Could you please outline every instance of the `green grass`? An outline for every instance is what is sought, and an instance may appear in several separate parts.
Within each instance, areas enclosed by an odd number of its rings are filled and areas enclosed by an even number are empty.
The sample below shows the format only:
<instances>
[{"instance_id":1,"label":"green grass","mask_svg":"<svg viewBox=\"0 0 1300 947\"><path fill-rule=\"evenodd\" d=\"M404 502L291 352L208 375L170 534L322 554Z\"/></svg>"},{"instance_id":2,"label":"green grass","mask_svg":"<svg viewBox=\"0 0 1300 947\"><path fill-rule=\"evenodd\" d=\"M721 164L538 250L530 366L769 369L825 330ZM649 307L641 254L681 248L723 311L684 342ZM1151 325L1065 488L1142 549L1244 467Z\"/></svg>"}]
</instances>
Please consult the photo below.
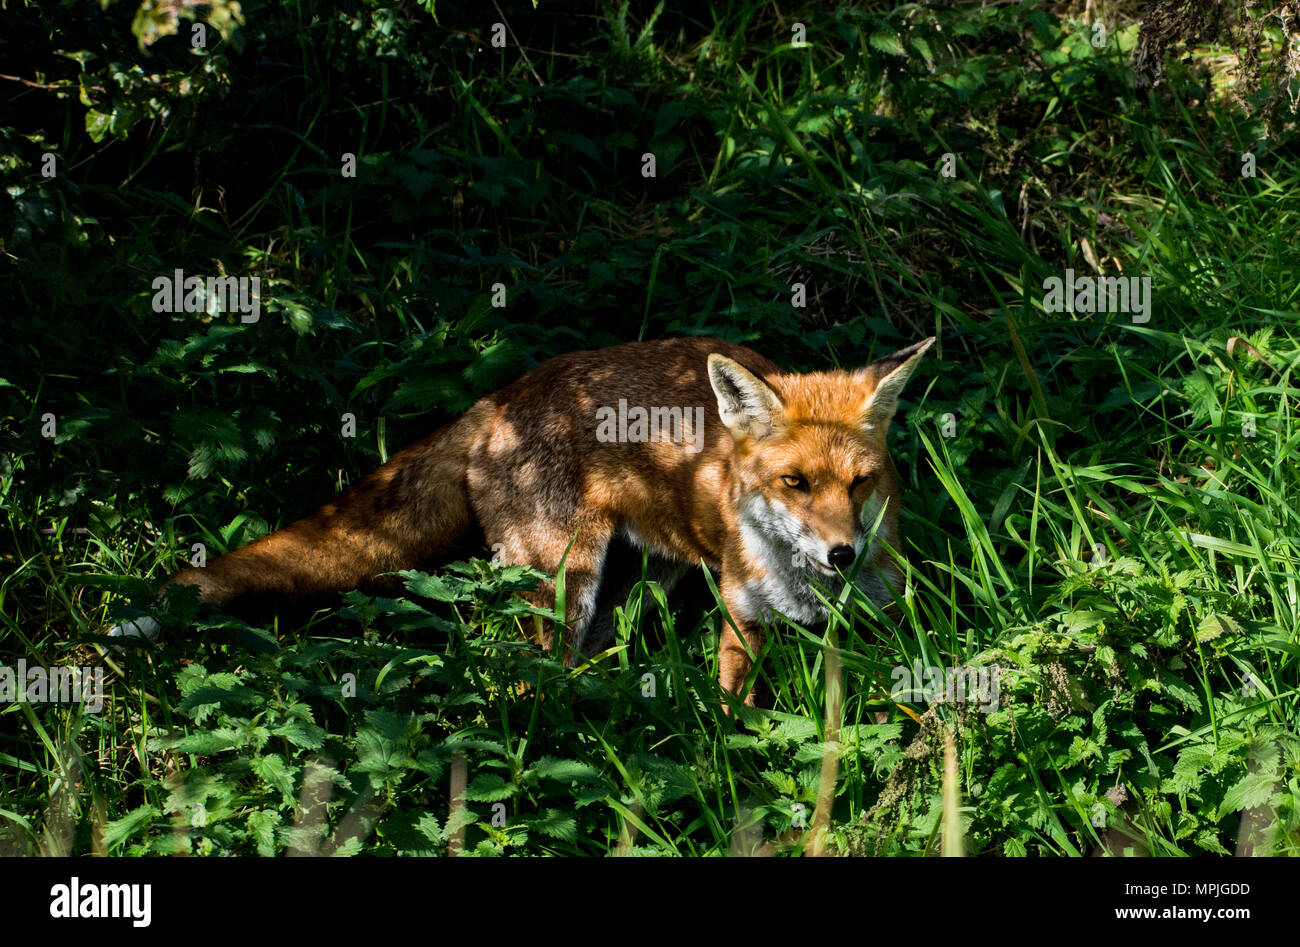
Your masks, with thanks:
<instances>
[{"instance_id":1,"label":"green grass","mask_svg":"<svg viewBox=\"0 0 1300 947\"><path fill-rule=\"evenodd\" d=\"M1126 59L1138 35L1130 4L1108 7L1109 45L1092 48L1087 25L1026 5L784 10L744 2L696 14L623 7L586 19L547 3L502 6L528 57L490 47L491 23L441 4L399 13L371 3L249 3L225 40L196 53L177 35L138 45L129 4L11 5L0 29L19 38L10 73L0 127L0 242L10 350L0 374L4 444L0 459L0 665L103 664L105 707L0 702L0 852L17 853L679 854L1296 854L1300 846L1299 438L1299 172L1293 114L1262 92L1242 107L1219 93L1225 74L1172 56L1165 84L1139 91ZM646 582L620 610L618 646L574 670L528 642L537 616L512 594L536 577L480 560L409 578L409 599L351 595L307 621L259 625L182 607L162 645L106 650L105 627L151 609L155 585L203 544L211 557L308 513L347 483L548 356L579 348L689 333L741 340L794 371L860 364L932 333L941 339L911 382L890 443L904 483L904 591L892 609L841 595L829 628L774 627L755 674L768 708L725 713L715 680L721 610L707 573L673 599ZM177 269L263 276L268 302L260 324L151 311L149 281ZM1152 318L1044 311L1042 281L1065 270L1152 278ZM998 669L998 706L891 698L892 674L914 663ZM808 26L807 48L788 44L796 19ZM791 307L792 282L807 284L808 307ZM339 437L343 413L357 416L358 437ZM640 176L644 151L657 155L657 178ZM339 175L343 153L357 155L357 178ZM1241 177L1243 152L1257 156L1257 177ZM47 150L60 173L39 174Z\"/></svg>"}]
</instances>

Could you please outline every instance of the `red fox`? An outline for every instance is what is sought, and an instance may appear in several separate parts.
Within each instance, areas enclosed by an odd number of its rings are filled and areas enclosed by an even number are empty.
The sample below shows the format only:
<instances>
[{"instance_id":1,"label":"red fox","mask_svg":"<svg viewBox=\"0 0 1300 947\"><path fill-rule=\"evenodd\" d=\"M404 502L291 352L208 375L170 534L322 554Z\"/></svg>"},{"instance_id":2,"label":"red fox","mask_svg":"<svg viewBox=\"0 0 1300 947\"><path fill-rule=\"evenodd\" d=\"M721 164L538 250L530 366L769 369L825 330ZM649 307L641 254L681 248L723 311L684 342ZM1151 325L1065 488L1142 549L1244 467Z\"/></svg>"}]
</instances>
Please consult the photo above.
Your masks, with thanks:
<instances>
[{"instance_id":1,"label":"red fox","mask_svg":"<svg viewBox=\"0 0 1300 947\"><path fill-rule=\"evenodd\" d=\"M485 545L500 551L500 559L556 575L563 559L566 591L565 656L597 653L612 640L612 625L596 614L595 604L608 549L616 539L648 553L665 588L700 561L715 571L728 618L719 644L720 685L739 696L762 640L762 620L775 611L807 624L828 617L812 581L827 585L863 556L856 582L876 603L889 603L900 578L883 543L898 546L899 480L887 453L886 436L900 393L933 337L856 370L793 375L745 347L708 337L638 342L554 357L497 393L484 397L459 419L400 453L312 515L207 564L173 574L166 585L196 585L202 602L221 608L268 600L304 600L370 584L382 573L443 563ZM112 629L112 634L157 636L158 622L145 619ZM553 581L527 594L539 608L555 605Z\"/></svg>"}]
</instances>

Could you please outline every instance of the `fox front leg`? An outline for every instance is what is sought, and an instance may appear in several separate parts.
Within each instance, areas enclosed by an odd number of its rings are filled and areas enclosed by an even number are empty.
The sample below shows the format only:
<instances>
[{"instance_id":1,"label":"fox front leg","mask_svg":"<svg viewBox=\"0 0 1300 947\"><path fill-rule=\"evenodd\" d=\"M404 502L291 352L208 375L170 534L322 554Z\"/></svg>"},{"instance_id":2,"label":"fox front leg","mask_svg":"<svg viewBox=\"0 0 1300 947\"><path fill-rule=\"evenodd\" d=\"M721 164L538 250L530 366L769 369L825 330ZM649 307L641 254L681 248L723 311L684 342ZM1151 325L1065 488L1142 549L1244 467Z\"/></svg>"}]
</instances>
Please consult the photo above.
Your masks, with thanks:
<instances>
[{"instance_id":1,"label":"fox front leg","mask_svg":"<svg viewBox=\"0 0 1300 947\"><path fill-rule=\"evenodd\" d=\"M765 635L756 622L746 620L733 603L724 598L731 620L725 619L719 647L719 683L724 690L739 697L746 679L753 667L754 660L765 642ZM753 687L743 700L746 706L755 706L754 692ZM724 712L730 714L730 707L724 704Z\"/></svg>"}]
</instances>

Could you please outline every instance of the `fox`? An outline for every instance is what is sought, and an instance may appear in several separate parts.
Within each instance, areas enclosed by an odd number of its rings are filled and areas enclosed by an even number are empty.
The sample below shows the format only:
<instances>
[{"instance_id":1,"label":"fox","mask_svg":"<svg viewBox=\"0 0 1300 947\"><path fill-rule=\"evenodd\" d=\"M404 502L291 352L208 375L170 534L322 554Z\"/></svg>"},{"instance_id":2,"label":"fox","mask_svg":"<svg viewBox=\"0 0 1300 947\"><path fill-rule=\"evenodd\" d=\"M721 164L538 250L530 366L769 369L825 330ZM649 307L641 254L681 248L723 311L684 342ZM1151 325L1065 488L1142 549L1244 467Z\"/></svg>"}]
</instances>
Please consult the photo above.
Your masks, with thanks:
<instances>
[{"instance_id":1,"label":"fox","mask_svg":"<svg viewBox=\"0 0 1300 947\"><path fill-rule=\"evenodd\" d=\"M889 605L902 581L887 545L899 551L900 482L886 444L901 393L934 336L858 368L792 375L749 348L721 339L694 337L630 343L554 356L496 393L484 396L456 420L407 448L312 514L199 567L177 571L162 587L197 586L200 603L235 612L259 603L325 601L343 590L377 588L399 570L432 568L491 547L501 563L527 565L551 577L522 595L537 608L555 610L557 572L564 574L563 661L598 654L614 642L613 620L596 608L611 545L621 542L642 553L666 593L700 562L713 572L725 612L718 648L719 686L752 707L755 693L744 689L770 620L781 615L802 623L825 623L828 611L816 588L850 578L876 604ZM157 638L162 626L152 617L111 628L110 635ZM538 642L548 650L554 645L555 623L542 623Z\"/></svg>"}]
</instances>

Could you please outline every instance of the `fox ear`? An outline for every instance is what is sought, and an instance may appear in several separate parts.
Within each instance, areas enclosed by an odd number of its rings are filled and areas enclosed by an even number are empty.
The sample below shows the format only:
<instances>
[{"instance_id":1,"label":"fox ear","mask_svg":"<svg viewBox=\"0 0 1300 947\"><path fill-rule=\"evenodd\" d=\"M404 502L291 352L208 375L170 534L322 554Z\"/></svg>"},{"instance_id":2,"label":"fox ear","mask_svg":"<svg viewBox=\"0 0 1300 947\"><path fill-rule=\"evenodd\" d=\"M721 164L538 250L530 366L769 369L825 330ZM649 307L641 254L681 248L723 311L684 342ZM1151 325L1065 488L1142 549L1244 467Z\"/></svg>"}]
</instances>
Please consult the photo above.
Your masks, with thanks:
<instances>
[{"instance_id":1,"label":"fox ear","mask_svg":"<svg viewBox=\"0 0 1300 947\"><path fill-rule=\"evenodd\" d=\"M920 342L877 360L858 372L864 381L869 380L875 382L872 392L867 398L862 409L862 423L865 428L883 431L887 429L896 411L899 396L923 355L936 339L931 337Z\"/></svg>"},{"instance_id":2,"label":"fox ear","mask_svg":"<svg viewBox=\"0 0 1300 947\"><path fill-rule=\"evenodd\" d=\"M709 379L718 401L719 416L735 439L751 438L760 439L771 433L784 406L775 392L764 382L732 359L713 352L708 358Z\"/></svg>"}]
</instances>

